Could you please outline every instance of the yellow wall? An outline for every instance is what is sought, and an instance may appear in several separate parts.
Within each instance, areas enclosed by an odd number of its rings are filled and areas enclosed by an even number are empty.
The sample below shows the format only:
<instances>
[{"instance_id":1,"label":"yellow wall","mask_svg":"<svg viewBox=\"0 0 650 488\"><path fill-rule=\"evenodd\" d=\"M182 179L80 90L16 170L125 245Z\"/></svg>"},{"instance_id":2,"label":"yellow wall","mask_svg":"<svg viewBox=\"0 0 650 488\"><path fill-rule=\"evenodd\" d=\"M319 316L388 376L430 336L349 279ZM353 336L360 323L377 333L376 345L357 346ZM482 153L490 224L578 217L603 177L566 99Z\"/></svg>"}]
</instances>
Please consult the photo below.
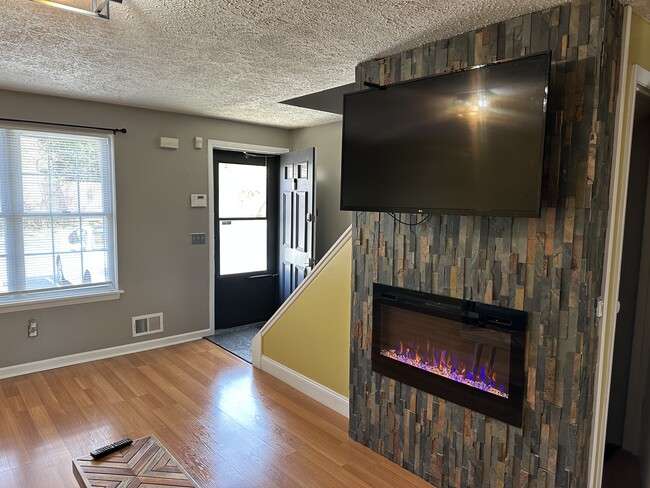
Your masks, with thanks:
<instances>
[{"instance_id":1,"label":"yellow wall","mask_svg":"<svg viewBox=\"0 0 650 488\"><path fill-rule=\"evenodd\" d=\"M624 119L622 133L624 145L621 149L621 156L626 155L629 148L625 147L625 143L629 138L629 112L632 95L635 89L631 86L633 73L633 65L636 64L650 71L650 24L635 14L632 14L630 32L626 86L621 87L624 94L621 98L624 102L623 110L624 112Z\"/></svg>"},{"instance_id":2,"label":"yellow wall","mask_svg":"<svg viewBox=\"0 0 650 488\"><path fill-rule=\"evenodd\" d=\"M351 240L349 239L334 257L306 288L273 326L262 338L262 355L274 360L326 387L348 398L349 394L349 367L351 296Z\"/></svg>"},{"instance_id":3,"label":"yellow wall","mask_svg":"<svg viewBox=\"0 0 650 488\"><path fill-rule=\"evenodd\" d=\"M631 30L629 52L629 65L638 64L642 66L646 69L650 70L650 25L641 18L633 13L631 23Z\"/></svg>"}]
</instances>

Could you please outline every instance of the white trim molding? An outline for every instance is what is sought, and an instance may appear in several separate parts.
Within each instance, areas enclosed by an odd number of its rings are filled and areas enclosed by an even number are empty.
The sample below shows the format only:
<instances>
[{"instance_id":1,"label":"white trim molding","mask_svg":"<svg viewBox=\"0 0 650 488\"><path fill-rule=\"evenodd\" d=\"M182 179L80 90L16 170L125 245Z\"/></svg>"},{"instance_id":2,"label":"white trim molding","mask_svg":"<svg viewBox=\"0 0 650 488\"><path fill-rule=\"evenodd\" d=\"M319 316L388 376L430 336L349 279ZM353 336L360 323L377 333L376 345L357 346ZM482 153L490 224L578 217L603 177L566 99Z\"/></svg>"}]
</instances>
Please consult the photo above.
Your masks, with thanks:
<instances>
[{"instance_id":1,"label":"white trim molding","mask_svg":"<svg viewBox=\"0 0 650 488\"><path fill-rule=\"evenodd\" d=\"M5 305L0 305L0 313L6 313L55 307L81 304L119 299L124 292L122 289L115 291L106 291L99 293L74 296L53 298L38 300L26 301L22 303L18 302Z\"/></svg>"},{"instance_id":2,"label":"white trim molding","mask_svg":"<svg viewBox=\"0 0 650 488\"><path fill-rule=\"evenodd\" d=\"M349 419L349 400L344 396L287 367L263 355L260 362L261 369L304 394L342 415Z\"/></svg>"},{"instance_id":3,"label":"white trim molding","mask_svg":"<svg viewBox=\"0 0 650 488\"><path fill-rule=\"evenodd\" d=\"M208 154L207 165L208 193L208 253L209 257L208 268L209 282L208 282L209 324L210 330L209 335L213 335L215 330L215 226L214 222L215 212L214 195L215 197L214 180L214 162L213 157L214 153L214 149L218 147L216 143L220 141L208 140L207 149Z\"/></svg>"},{"instance_id":4,"label":"white trim molding","mask_svg":"<svg viewBox=\"0 0 650 488\"><path fill-rule=\"evenodd\" d=\"M289 152L289 148L258 145L228 141L208 139L207 144L207 151L208 155L207 162L208 198L208 233L207 237L208 243L209 260L208 264L209 274L209 281L207 289L209 296L209 317L210 331L208 335L214 334L215 328L215 215L214 161L214 149L227 150L241 152L253 152L259 154L281 154Z\"/></svg>"},{"instance_id":5,"label":"white trim molding","mask_svg":"<svg viewBox=\"0 0 650 488\"><path fill-rule=\"evenodd\" d=\"M209 140L209 150L216 149L241 152L253 152L259 154L267 154L274 155L283 154L289 152L289 148L268 146L227 141L213 140Z\"/></svg>"},{"instance_id":6,"label":"white trim molding","mask_svg":"<svg viewBox=\"0 0 650 488\"><path fill-rule=\"evenodd\" d=\"M625 5L622 32L622 48L619 72L619 90L616 104L617 110L614 128L612 165L609 198L609 206L601 291L604 306L603 313L598 325L600 328L594 384L594 398L589 456L588 487L601 486L606 436L616 319L619 290L624 229L629 171L629 154L631 138L623 142L623 129L627 109L629 118L633 116L633 110L626 103L626 93L631 89L627 79L632 8ZM629 127L631 133L632 124Z\"/></svg>"},{"instance_id":7,"label":"white trim molding","mask_svg":"<svg viewBox=\"0 0 650 488\"><path fill-rule=\"evenodd\" d=\"M108 348L85 352L54 358L0 368L0 379L6 378L53 369L128 354L150 350L200 339L210 334L210 329L205 329L197 331L151 340L127 344Z\"/></svg>"}]
</instances>

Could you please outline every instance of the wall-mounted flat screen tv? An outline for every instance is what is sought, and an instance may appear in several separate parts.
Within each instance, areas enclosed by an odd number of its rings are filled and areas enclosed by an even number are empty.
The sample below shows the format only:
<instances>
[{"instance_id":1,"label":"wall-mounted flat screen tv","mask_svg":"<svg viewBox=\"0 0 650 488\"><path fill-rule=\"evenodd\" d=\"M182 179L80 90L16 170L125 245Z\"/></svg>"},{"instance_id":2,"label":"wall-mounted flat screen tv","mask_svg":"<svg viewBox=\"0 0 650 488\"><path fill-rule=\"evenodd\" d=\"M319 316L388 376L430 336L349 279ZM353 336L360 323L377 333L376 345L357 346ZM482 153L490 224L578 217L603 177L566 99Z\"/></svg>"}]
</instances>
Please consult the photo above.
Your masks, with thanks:
<instances>
[{"instance_id":1,"label":"wall-mounted flat screen tv","mask_svg":"<svg viewBox=\"0 0 650 488\"><path fill-rule=\"evenodd\" d=\"M550 61L550 52L455 72L350 93L344 96L341 190L341 210L532 217L539 216Z\"/></svg>"}]
</instances>

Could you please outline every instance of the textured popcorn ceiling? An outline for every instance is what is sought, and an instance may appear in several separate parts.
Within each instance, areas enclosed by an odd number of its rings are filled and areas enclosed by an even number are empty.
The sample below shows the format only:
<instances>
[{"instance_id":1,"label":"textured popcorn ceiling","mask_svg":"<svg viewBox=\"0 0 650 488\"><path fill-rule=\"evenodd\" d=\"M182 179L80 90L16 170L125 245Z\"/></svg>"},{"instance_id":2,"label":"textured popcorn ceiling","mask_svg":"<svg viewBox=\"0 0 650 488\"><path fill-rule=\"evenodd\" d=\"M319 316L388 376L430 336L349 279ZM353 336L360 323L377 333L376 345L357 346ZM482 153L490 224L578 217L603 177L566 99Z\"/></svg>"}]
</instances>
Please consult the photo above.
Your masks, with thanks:
<instances>
[{"instance_id":1,"label":"textured popcorn ceiling","mask_svg":"<svg viewBox=\"0 0 650 488\"><path fill-rule=\"evenodd\" d=\"M124 0L123 5L111 3L111 20L103 20L59 10L24 0L0 0L0 88L35 92L292 128L320 124L340 119L337 115L283 105L279 101L353 82L355 66L361 61L384 55L560 3L556 0L242 0ZM68 4L83 6L90 4L90 0L67 0ZM643 4L647 12L647 1L631 0Z\"/></svg>"}]
</instances>

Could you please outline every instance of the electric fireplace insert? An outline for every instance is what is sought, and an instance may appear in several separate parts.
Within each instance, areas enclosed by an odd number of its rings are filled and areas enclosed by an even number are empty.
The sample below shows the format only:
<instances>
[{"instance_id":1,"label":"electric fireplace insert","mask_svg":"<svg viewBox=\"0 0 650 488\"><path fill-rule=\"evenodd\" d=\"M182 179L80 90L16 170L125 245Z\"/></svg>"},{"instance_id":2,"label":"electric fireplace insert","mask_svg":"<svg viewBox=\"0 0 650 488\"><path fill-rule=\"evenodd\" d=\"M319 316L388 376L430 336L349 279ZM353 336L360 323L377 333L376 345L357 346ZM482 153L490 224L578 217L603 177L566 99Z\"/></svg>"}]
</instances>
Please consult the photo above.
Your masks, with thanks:
<instances>
[{"instance_id":1,"label":"electric fireplace insert","mask_svg":"<svg viewBox=\"0 0 650 488\"><path fill-rule=\"evenodd\" d=\"M522 425L524 382L525 333L527 322L527 312L378 284L373 285L372 369L382 374L455 403L518 427Z\"/></svg>"}]
</instances>

